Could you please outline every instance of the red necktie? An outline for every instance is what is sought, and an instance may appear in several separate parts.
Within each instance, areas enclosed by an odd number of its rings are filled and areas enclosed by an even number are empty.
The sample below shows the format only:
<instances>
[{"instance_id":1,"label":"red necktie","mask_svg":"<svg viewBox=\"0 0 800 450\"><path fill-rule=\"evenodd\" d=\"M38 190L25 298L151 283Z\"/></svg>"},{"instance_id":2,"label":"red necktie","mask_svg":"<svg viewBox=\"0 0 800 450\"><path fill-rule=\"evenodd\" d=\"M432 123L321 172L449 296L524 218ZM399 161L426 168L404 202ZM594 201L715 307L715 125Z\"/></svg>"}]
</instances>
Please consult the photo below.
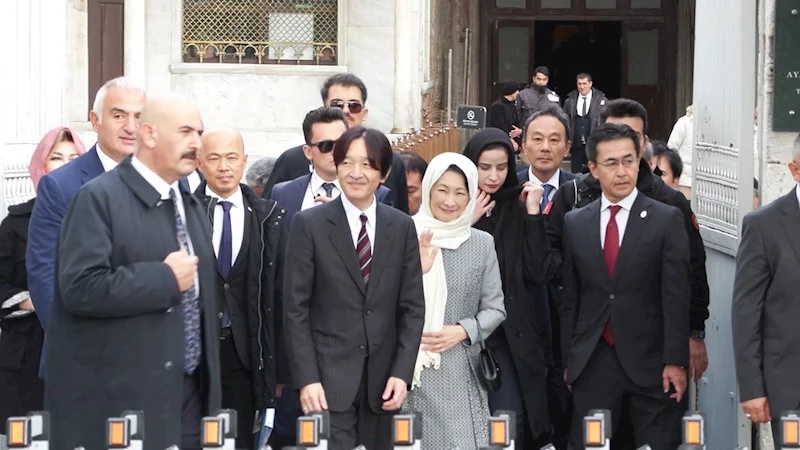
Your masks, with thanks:
<instances>
[{"instance_id":1,"label":"red necktie","mask_svg":"<svg viewBox=\"0 0 800 450\"><path fill-rule=\"evenodd\" d=\"M619 251L619 232L617 223L615 217L622 207L613 204L610 208L610 218L607 225L603 250L605 263L608 271L609 278L613 280L616 262ZM604 340L610 345L614 346L614 336L610 317L609 317L602 334Z\"/></svg>"},{"instance_id":2,"label":"red necktie","mask_svg":"<svg viewBox=\"0 0 800 450\"><path fill-rule=\"evenodd\" d=\"M360 218L362 225L358 238L356 248L360 268L365 285L368 283L370 275L371 263L372 256L371 253L371 246L366 227L367 217L365 214L361 214Z\"/></svg>"}]
</instances>

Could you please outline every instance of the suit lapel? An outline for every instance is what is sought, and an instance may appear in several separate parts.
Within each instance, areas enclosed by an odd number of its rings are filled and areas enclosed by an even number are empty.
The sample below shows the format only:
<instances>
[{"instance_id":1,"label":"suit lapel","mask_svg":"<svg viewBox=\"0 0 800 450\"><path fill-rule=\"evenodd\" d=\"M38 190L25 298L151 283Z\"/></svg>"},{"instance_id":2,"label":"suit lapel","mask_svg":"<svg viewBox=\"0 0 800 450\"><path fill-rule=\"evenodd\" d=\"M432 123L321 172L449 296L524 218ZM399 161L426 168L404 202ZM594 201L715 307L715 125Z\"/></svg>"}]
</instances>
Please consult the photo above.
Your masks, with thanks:
<instances>
[{"instance_id":1,"label":"suit lapel","mask_svg":"<svg viewBox=\"0 0 800 450\"><path fill-rule=\"evenodd\" d=\"M305 199L306 192L310 183L311 175L309 174L308 176L304 176L296 181L296 190L294 194L290 196L292 203L288 208L295 214L301 211L303 203Z\"/></svg>"},{"instance_id":2,"label":"suit lapel","mask_svg":"<svg viewBox=\"0 0 800 450\"><path fill-rule=\"evenodd\" d=\"M590 240L588 249L591 249L592 256L592 260L596 261L597 268L604 279L608 279L608 271L605 265L605 262L603 254L602 243L600 235L600 211L601 213L600 207L601 203L598 200L585 207L590 211L588 218L589 221L587 227L590 231L586 234Z\"/></svg>"},{"instance_id":3,"label":"suit lapel","mask_svg":"<svg viewBox=\"0 0 800 450\"><path fill-rule=\"evenodd\" d=\"M366 287L360 269L348 221L340 197L334 201L333 213L328 219L332 225L329 229L329 237L333 246L339 255L345 266L348 272L363 294L366 295Z\"/></svg>"},{"instance_id":4,"label":"suit lapel","mask_svg":"<svg viewBox=\"0 0 800 450\"><path fill-rule=\"evenodd\" d=\"M644 229L645 229L650 218L649 214L642 217L642 213L646 210L645 205L645 196L639 191L629 214L621 246L617 258L614 275L614 282L617 283L623 271L623 265L628 261L632 261L634 255L637 250L641 250L638 246L638 242Z\"/></svg>"},{"instance_id":5,"label":"suit lapel","mask_svg":"<svg viewBox=\"0 0 800 450\"><path fill-rule=\"evenodd\" d=\"M104 169L97 153L99 151L95 145L89 151L82 169L81 184L83 185L95 178L104 173Z\"/></svg>"},{"instance_id":6,"label":"suit lapel","mask_svg":"<svg viewBox=\"0 0 800 450\"><path fill-rule=\"evenodd\" d=\"M393 224L383 204L379 203L376 208L376 222L373 226L375 230L375 235L374 250L371 263L369 284L367 290L367 299L369 299L378 285L383 270L393 249L393 241L394 235L392 231Z\"/></svg>"},{"instance_id":7,"label":"suit lapel","mask_svg":"<svg viewBox=\"0 0 800 450\"><path fill-rule=\"evenodd\" d=\"M796 238L797 230L800 230L800 206L798 203L796 188L781 199L782 203L780 208L783 214L780 221L783 230L794 251L797 258L800 262L800 241Z\"/></svg>"}]
</instances>

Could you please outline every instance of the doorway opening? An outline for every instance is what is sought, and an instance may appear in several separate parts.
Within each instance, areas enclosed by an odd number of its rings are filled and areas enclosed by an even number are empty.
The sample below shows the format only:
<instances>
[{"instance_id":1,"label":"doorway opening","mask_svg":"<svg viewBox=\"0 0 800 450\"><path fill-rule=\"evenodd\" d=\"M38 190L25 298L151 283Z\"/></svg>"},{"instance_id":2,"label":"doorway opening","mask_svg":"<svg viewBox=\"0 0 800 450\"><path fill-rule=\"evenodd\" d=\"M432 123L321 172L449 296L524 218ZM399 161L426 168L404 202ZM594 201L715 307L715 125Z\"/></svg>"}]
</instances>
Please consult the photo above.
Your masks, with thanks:
<instances>
[{"instance_id":1,"label":"doorway opening","mask_svg":"<svg viewBox=\"0 0 800 450\"><path fill-rule=\"evenodd\" d=\"M576 76L580 73L589 73L592 77L594 87L604 92L609 99L622 97L622 21L536 21L534 28L534 67L547 66L551 72L549 86L561 97L562 103L572 91L576 89Z\"/></svg>"}]
</instances>

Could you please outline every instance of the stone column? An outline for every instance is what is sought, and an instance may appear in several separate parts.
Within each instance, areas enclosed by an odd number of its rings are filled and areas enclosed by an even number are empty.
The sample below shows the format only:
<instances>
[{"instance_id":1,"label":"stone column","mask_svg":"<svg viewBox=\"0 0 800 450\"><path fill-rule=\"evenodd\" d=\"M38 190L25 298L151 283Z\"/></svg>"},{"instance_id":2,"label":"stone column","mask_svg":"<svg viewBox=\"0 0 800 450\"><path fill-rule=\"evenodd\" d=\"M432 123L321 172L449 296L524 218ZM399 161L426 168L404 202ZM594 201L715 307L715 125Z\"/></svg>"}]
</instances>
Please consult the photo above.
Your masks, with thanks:
<instances>
[{"instance_id":1,"label":"stone column","mask_svg":"<svg viewBox=\"0 0 800 450\"><path fill-rule=\"evenodd\" d=\"M394 108L392 134L404 134L420 128L421 92L421 0L396 0L394 30L395 35Z\"/></svg>"},{"instance_id":2,"label":"stone column","mask_svg":"<svg viewBox=\"0 0 800 450\"><path fill-rule=\"evenodd\" d=\"M129 78L140 86L146 88L146 0L125 0L124 7L124 75Z\"/></svg>"}]
</instances>

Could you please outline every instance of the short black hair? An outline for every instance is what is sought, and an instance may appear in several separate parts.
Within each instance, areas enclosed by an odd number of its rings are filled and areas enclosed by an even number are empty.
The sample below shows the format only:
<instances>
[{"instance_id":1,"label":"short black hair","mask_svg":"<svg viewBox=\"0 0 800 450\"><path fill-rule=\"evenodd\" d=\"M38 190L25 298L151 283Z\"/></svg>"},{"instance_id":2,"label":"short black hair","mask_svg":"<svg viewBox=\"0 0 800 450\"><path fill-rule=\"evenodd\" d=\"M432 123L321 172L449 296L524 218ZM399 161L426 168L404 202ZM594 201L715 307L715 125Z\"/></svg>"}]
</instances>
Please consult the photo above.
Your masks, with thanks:
<instances>
[{"instance_id":1,"label":"short black hair","mask_svg":"<svg viewBox=\"0 0 800 450\"><path fill-rule=\"evenodd\" d=\"M674 178L678 178L682 175L683 169L683 162L678 152L668 147L665 142L658 140L654 140L649 142L653 148L653 157L659 159L662 157L666 159L671 168L672 175Z\"/></svg>"},{"instance_id":2,"label":"short black hair","mask_svg":"<svg viewBox=\"0 0 800 450\"><path fill-rule=\"evenodd\" d=\"M335 142L333 150L334 165L338 168L344 160L353 141L363 137L367 152L369 163L372 168L380 171L382 179L386 177L393 161L393 151L390 143L387 137L380 131L373 129L369 129L361 126L357 126L349 129Z\"/></svg>"},{"instance_id":3,"label":"short black hair","mask_svg":"<svg viewBox=\"0 0 800 450\"><path fill-rule=\"evenodd\" d=\"M312 145L312 125L318 123L332 123L336 121L342 121L347 128L348 123L344 114L341 108L325 107L321 107L307 113L304 119L302 127L306 145Z\"/></svg>"},{"instance_id":4,"label":"short black hair","mask_svg":"<svg viewBox=\"0 0 800 450\"><path fill-rule=\"evenodd\" d=\"M522 134L522 140L524 141L528 133L528 128L533 121L540 117L546 116L553 117L559 120L564 128L565 138L566 142L570 140L570 128L568 116L561 108L555 105L548 105L531 115L525 122Z\"/></svg>"},{"instance_id":5,"label":"short black hair","mask_svg":"<svg viewBox=\"0 0 800 450\"><path fill-rule=\"evenodd\" d=\"M598 152L597 147L600 143L626 139L631 139L634 144L635 153L640 155L640 143L638 133L626 124L605 123L598 126L591 134L588 141L587 150L586 148L588 160L597 163L597 156Z\"/></svg>"},{"instance_id":6,"label":"short black hair","mask_svg":"<svg viewBox=\"0 0 800 450\"><path fill-rule=\"evenodd\" d=\"M592 77L589 73L581 72L583 73L579 73L576 77L576 80L585 79L590 82L592 81Z\"/></svg>"},{"instance_id":7,"label":"short black hair","mask_svg":"<svg viewBox=\"0 0 800 450\"><path fill-rule=\"evenodd\" d=\"M547 77L549 77L549 69L545 66L539 66L535 68L534 73L534 77L538 74L540 73Z\"/></svg>"},{"instance_id":8,"label":"short black hair","mask_svg":"<svg viewBox=\"0 0 800 450\"><path fill-rule=\"evenodd\" d=\"M340 74L336 74L328 78L323 85L321 89L321 97L324 104L328 99L329 91L332 86L339 85L346 87L356 86L361 92L361 99L362 103L366 103L367 99L367 88L361 79L355 75L350 73L344 73Z\"/></svg>"},{"instance_id":9,"label":"short black hair","mask_svg":"<svg viewBox=\"0 0 800 450\"><path fill-rule=\"evenodd\" d=\"M647 134L648 124L647 111L642 104L634 100L623 98L619 98L606 103L605 108L601 110L599 118L599 123L606 123L609 117L622 118L640 118L643 122L643 130L644 134Z\"/></svg>"},{"instance_id":10,"label":"short black hair","mask_svg":"<svg viewBox=\"0 0 800 450\"><path fill-rule=\"evenodd\" d=\"M404 150L399 152L398 153L404 165L406 173L418 173L422 179L423 178L427 169L428 163L418 154L416 152Z\"/></svg>"}]
</instances>

